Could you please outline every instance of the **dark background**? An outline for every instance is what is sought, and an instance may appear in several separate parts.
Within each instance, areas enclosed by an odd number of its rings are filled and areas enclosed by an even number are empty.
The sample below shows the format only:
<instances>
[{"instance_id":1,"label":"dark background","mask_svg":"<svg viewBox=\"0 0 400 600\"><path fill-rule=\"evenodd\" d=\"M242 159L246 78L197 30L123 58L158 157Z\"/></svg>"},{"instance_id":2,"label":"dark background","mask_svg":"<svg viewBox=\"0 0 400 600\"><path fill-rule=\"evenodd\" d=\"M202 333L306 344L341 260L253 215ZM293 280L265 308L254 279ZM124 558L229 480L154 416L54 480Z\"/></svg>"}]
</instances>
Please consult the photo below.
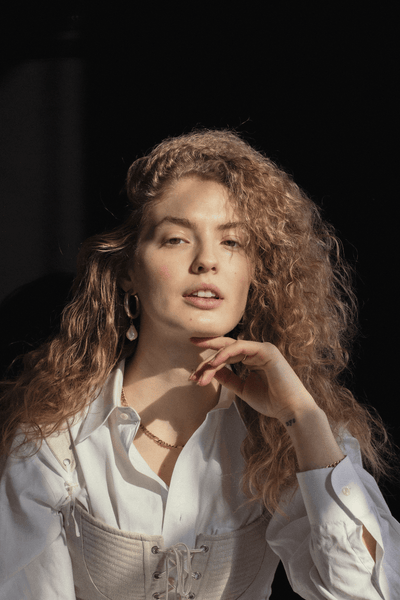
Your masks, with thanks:
<instances>
[{"instance_id":1,"label":"dark background","mask_svg":"<svg viewBox=\"0 0 400 600\"><path fill-rule=\"evenodd\" d=\"M80 243L89 235L111 226L124 214L126 203L122 190L129 163L166 137L189 131L196 126L236 128L246 139L291 173L298 184L323 208L325 218L336 226L347 257L356 266L361 330L349 384L360 401L376 405L396 441L400 442L398 376L398 215L398 49L394 3L389 4L287 3L249 2L236 8L229 4L132 3L130 9L109 3L100 8L88 2L58 2L50 9L39 3L28 7L16 2L2 21L2 61L0 75L0 171L1 291L2 363L6 364L17 351L29 349L54 326L68 292ZM384 492L394 515L399 518L398 486L388 485Z\"/></svg>"}]
</instances>

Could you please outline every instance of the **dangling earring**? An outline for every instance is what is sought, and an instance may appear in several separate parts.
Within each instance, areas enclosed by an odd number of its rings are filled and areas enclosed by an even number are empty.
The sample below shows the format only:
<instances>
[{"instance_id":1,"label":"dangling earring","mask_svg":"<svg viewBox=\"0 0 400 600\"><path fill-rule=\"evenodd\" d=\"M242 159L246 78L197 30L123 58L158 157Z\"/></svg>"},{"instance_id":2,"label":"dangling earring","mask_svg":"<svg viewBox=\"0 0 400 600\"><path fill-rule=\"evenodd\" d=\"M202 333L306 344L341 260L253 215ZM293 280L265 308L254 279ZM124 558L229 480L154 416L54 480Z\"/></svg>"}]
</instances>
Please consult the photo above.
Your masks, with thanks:
<instances>
[{"instance_id":1,"label":"dangling earring","mask_svg":"<svg viewBox=\"0 0 400 600\"><path fill-rule=\"evenodd\" d=\"M139 315L140 309L140 305L138 295L136 294L131 294L131 290L125 293L124 300L124 308L127 315L130 320L130 326L126 333L126 337L131 341L135 340L138 336L138 332L133 324L133 319L136 319ZM132 315L130 308L129 301L131 295L135 298L136 306L136 312Z\"/></svg>"}]
</instances>

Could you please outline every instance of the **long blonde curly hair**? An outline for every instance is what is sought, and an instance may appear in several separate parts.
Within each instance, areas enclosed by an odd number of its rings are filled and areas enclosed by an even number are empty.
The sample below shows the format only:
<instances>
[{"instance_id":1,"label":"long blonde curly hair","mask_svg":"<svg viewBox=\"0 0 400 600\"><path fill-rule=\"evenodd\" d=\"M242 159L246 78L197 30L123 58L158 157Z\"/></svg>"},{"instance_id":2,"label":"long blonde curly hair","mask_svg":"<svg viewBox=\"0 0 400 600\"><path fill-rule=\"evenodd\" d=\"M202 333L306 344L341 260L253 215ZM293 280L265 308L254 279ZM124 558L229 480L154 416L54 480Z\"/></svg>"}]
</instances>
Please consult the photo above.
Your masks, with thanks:
<instances>
[{"instance_id":1,"label":"long blonde curly hair","mask_svg":"<svg viewBox=\"0 0 400 600\"><path fill-rule=\"evenodd\" d=\"M0 406L2 451L8 452L18 425L24 424L25 442L35 441L38 446L46 436L65 427L66 421L78 416L95 397L118 362L134 353L136 345L126 341L125 334L128 323L123 307L123 294L119 283L134 252L152 206L159 201L166 189L181 178L191 175L219 182L228 189L231 201L244 220L247 237L247 251L255 264L241 334L245 339L270 342L276 345L327 416L335 434L344 425L359 441L365 466L377 479L388 470L387 452L391 452L387 432L380 418L369 409L358 403L343 383L343 375L348 369L351 346L357 333L356 319L357 307L352 287L352 268L342 258L341 246L331 225L323 221L318 207L301 191L288 174L230 130L198 130L191 133L163 141L146 156L135 161L128 171L126 188L131 210L124 223L110 232L94 236L84 243L78 258L78 271L72 300L64 310L59 335L26 356L24 372L14 381L4 382ZM261 500L271 512L275 510L283 493L296 485L296 456L287 431L277 420L263 416L239 400L239 407L249 430L242 449L246 464L243 480L245 492L254 500ZM239 364L236 371L245 378L247 369Z\"/></svg>"}]
</instances>

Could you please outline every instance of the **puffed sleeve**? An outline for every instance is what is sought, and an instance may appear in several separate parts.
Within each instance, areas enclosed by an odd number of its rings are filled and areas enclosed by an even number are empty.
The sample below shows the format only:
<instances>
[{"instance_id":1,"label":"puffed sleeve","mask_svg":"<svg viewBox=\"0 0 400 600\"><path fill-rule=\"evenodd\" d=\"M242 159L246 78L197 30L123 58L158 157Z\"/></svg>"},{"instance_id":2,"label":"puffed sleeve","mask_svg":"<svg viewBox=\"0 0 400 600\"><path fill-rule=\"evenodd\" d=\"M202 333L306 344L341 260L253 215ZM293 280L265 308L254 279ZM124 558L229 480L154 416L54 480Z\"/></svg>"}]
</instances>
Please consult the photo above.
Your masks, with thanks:
<instances>
[{"instance_id":1,"label":"puffed sleeve","mask_svg":"<svg viewBox=\"0 0 400 600\"><path fill-rule=\"evenodd\" d=\"M1 541L0 560L0 600L75 600L75 596L71 563L64 532L61 508L68 499L64 479L60 471L61 469L47 445L43 443L43 448L34 456L23 458L10 457L3 459L0 468L0 537Z\"/></svg>"},{"instance_id":2,"label":"puffed sleeve","mask_svg":"<svg viewBox=\"0 0 400 600\"><path fill-rule=\"evenodd\" d=\"M400 598L400 525L393 517L374 479L362 467L361 456L358 441L344 432L340 444L347 457L334 468L312 470L297 474L299 489L281 505L287 516L275 514L267 530L267 542L281 559L293 590L307 600L337 599L360 600L395 600ZM377 541L375 562L362 541L363 525Z\"/></svg>"}]
</instances>

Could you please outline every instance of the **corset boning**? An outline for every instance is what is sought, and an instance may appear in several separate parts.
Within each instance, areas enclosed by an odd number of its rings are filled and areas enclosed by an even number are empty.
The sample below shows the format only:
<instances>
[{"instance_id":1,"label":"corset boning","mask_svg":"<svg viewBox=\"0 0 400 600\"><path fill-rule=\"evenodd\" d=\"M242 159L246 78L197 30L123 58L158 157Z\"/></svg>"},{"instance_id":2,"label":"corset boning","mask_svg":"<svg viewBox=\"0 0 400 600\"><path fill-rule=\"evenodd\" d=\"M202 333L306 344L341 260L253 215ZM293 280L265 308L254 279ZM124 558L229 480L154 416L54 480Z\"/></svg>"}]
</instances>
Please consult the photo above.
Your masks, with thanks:
<instances>
[{"instance_id":1,"label":"corset boning","mask_svg":"<svg viewBox=\"0 0 400 600\"><path fill-rule=\"evenodd\" d=\"M236 531L216 536L198 534L194 550L180 544L165 549L162 536L153 536L123 531L109 526L92 516L77 504L72 518L64 518L67 541L73 568L76 595L79 600L148 600L169 598L171 600L187 598L203 600L254 600L265 597L265 578L261 574L269 562L265 534L269 518L263 515L253 522ZM168 575L170 585L166 584Z\"/></svg>"}]
</instances>

